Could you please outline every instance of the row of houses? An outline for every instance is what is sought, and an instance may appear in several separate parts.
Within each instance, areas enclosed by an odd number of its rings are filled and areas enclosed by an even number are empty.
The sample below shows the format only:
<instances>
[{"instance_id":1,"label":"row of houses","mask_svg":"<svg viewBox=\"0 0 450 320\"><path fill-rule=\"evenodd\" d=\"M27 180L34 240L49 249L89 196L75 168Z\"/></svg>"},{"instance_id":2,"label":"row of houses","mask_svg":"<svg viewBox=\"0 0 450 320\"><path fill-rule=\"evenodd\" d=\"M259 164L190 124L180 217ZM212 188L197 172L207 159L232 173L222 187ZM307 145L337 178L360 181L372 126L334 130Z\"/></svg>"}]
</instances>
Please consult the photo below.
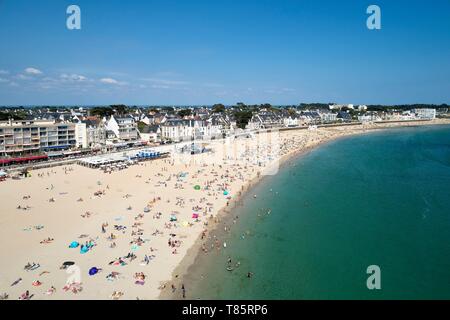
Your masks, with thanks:
<instances>
[{"instance_id":1,"label":"row of houses","mask_svg":"<svg viewBox=\"0 0 450 320\"><path fill-rule=\"evenodd\" d=\"M33 119L0 121L0 157L9 157L13 156L74 149L100 149L117 148L149 143L176 142L194 139L214 139L223 137L237 131L237 122L233 114L223 113L212 113L207 110L200 110L193 115L181 117L173 113L155 112L151 113L135 112L122 116L113 115L106 117L90 116L86 110L71 111L62 113L37 113ZM432 119L436 117L436 109L414 109L409 111L395 112L378 112L366 111L362 106L357 107L363 112L354 113L351 108L343 108L339 106L324 110L261 110L253 114L245 129L253 130L314 125L326 123L349 122L353 120L365 123L386 120L401 120Z\"/></svg>"}]
</instances>

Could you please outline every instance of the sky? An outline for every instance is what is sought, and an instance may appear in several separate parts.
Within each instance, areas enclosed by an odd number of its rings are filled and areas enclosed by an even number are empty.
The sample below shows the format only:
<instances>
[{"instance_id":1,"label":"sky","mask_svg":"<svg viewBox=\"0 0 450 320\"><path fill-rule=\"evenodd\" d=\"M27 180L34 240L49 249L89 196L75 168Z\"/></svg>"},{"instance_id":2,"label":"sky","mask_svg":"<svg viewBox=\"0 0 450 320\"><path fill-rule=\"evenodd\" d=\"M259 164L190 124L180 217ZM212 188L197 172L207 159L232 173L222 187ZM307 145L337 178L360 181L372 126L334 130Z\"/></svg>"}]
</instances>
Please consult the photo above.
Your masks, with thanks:
<instances>
[{"instance_id":1,"label":"sky","mask_svg":"<svg viewBox=\"0 0 450 320\"><path fill-rule=\"evenodd\" d=\"M0 0L0 105L94 105L123 103L130 105L210 105L216 103L233 104L241 101L248 104L265 103L280 105L314 102L328 102L362 104L450 103L450 0L370 0L344 0L340 1L312 0L127 0L70 0ZM81 30L69 30L66 25L67 7L73 3L81 8ZM381 10L381 30L369 30L366 25L368 5L377 4Z\"/></svg>"}]
</instances>

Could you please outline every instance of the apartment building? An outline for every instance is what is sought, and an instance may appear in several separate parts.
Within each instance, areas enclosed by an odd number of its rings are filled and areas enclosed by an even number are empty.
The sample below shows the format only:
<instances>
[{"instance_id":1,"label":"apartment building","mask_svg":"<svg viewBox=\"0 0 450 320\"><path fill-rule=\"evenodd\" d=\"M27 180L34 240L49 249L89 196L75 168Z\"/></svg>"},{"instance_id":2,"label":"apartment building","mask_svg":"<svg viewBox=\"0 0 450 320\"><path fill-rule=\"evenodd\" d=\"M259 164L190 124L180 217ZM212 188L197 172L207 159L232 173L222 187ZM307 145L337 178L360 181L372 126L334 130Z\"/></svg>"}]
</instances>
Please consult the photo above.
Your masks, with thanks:
<instances>
[{"instance_id":1,"label":"apartment building","mask_svg":"<svg viewBox=\"0 0 450 320\"><path fill-rule=\"evenodd\" d=\"M0 121L0 156L14 156L39 153L43 151L60 150L65 150L78 147L84 147L85 132L83 135L83 129L74 123L58 123L53 121L43 120L34 120L28 121L18 120Z\"/></svg>"}]
</instances>

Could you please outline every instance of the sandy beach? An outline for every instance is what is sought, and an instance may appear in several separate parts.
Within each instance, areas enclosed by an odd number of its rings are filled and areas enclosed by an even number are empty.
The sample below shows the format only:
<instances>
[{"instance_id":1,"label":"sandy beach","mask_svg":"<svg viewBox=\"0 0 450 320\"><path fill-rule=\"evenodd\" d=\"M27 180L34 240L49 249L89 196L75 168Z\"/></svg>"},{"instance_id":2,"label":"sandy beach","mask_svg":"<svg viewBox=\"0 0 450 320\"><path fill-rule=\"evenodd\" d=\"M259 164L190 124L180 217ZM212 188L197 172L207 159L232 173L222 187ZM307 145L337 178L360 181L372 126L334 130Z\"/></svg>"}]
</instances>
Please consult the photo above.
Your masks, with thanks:
<instances>
[{"instance_id":1,"label":"sandy beach","mask_svg":"<svg viewBox=\"0 0 450 320\"><path fill-rule=\"evenodd\" d=\"M180 284L175 279L182 275L198 253L221 249L225 244L214 238L214 246L206 248L201 246L209 238L209 231L217 225L225 211L250 185L266 174L275 174L279 164L292 156L337 138L392 127L440 124L450 124L449 119L419 122L387 123L319 128L312 130L288 130L209 143L212 152L196 155L173 155L169 158L139 163L126 169L106 174L100 170L74 165L31 171L32 177L20 180L9 179L0 184L0 194L2 206L0 217L0 253L2 257L0 264L0 296L5 294L11 299L17 299L28 290L33 299L147 299L168 298L174 282L177 292L181 292ZM70 262L63 268L64 262Z\"/></svg>"}]
</instances>

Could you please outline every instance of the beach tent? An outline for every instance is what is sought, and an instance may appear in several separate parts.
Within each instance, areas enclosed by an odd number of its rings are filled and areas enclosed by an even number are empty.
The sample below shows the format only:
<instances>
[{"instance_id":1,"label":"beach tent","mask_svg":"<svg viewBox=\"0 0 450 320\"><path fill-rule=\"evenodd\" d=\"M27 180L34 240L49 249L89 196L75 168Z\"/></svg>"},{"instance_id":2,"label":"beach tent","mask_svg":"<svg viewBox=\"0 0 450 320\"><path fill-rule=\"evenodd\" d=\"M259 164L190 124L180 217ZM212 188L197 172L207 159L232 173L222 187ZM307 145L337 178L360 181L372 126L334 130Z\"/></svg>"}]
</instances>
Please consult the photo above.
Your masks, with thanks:
<instances>
[{"instance_id":1,"label":"beach tent","mask_svg":"<svg viewBox=\"0 0 450 320\"><path fill-rule=\"evenodd\" d=\"M177 217L175 215L171 215L170 217L170 221L172 222L177 221Z\"/></svg>"},{"instance_id":2,"label":"beach tent","mask_svg":"<svg viewBox=\"0 0 450 320\"><path fill-rule=\"evenodd\" d=\"M82 247L81 245L80 252L82 254L84 254L88 252L89 251L89 247L83 245Z\"/></svg>"}]
</instances>

